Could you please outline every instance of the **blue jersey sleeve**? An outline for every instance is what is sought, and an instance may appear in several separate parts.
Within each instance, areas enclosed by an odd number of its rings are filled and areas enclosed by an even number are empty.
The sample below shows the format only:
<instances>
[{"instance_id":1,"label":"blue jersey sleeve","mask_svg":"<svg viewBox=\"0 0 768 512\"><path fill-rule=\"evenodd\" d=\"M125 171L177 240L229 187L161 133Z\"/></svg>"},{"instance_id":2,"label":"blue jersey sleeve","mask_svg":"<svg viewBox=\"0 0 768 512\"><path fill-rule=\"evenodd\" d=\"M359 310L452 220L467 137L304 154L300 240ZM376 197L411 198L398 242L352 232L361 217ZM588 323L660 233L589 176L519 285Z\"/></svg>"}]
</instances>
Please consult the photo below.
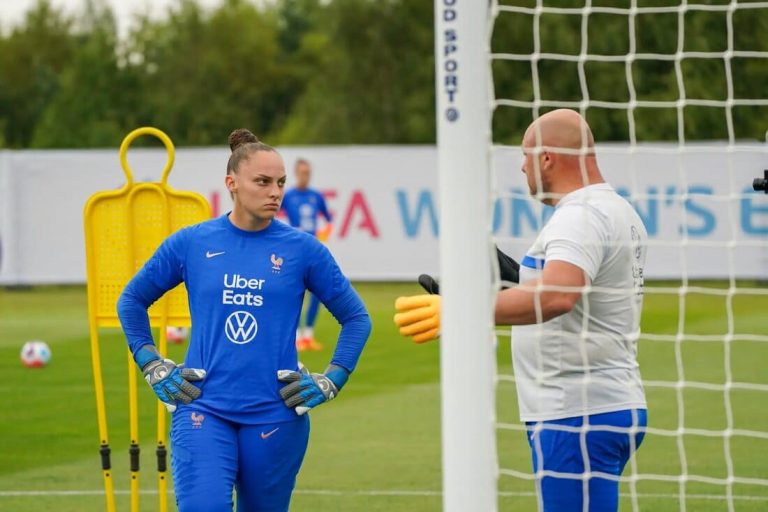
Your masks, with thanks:
<instances>
[{"instance_id":1,"label":"blue jersey sleeve","mask_svg":"<svg viewBox=\"0 0 768 512\"><path fill-rule=\"evenodd\" d=\"M350 373L354 370L371 331L371 321L364 304L354 289L350 286L348 290L324 305L342 326L331 363L343 367Z\"/></svg>"},{"instance_id":2,"label":"blue jersey sleeve","mask_svg":"<svg viewBox=\"0 0 768 512\"><path fill-rule=\"evenodd\" d=\"M182 282L184 278L184 248L186 244L186 229L176 233L165 240L137 274L130 281L123 291L117 303L117 312L130 349L133 355L144 345L154 343L151 331L148 312L149 307L164 294Z\"/></svg>"},{"instance_id":3,"label":"blue jersey sleeve","mask_svg":"<svg viewBox=\"0 0 768 512\"><path fill-rule=\"evenodd\" d=\"M337 263L326 246L312 237L307 248L308 252L307 259L310 263L307 267L305 277L305 287L320 299L320 301L326 304L343 293L351 286L347 278L343 274Z\"/></svg>"},{"instance_id":4,"label":"blue jersey sleeve","mask_svg":"<svg viewBox=\"0 0 768 512\"><path fill-rule=\"evenodd\" d=\"M350 372L354 370L371 330L371 321L364 304L343 273L327 248L319 242L312 240L314 251L309 261L313 261L308 268L306 285L311 292L316 295L341 325L341 329L332 361L332 363L341 366Z\"/></svg>"},{"instance_id":5,"label":"blue jersey sleeve","mask_svg":"<svg viewBox=\"0 0 768 512\"><path fill-rule=\"evenodd\" d=\"M326 202L324 197L319 191L317 195L318 197L318 212L325 218L327 222L332 223L332 217L329 211L328 211Z\"/></svg>"}]
</instances>

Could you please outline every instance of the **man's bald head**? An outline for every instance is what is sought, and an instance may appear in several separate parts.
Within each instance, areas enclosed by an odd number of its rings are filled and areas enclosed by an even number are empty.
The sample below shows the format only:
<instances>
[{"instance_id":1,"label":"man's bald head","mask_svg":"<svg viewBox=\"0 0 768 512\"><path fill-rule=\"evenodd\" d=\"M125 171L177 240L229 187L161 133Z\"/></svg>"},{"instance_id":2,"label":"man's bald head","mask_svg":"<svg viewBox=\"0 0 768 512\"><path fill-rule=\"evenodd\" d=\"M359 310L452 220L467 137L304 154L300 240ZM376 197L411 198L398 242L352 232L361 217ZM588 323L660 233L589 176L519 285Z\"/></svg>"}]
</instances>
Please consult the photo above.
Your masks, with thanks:
<instances>
[{"instance_id":1,"label":"man's bald head","mask_svg":"<svg viewBox=\"0 0 768 512\"><path fill-rule=\"evenodd\" d=\"M522 170L525 174L531 194L549 205L555 205L563 195L586 186L604 182L598 167L594 147L594 139L588 124L578 112L567 109L557 109L541 116L528 127L523 138L523 146L524 160Z\"/></svg>"},{"instance_id":2,"label":"man's bald head","mask_svg":"<svg viewBox=\"0 0 768 512\"><path fill-rule=\"evenodd\" d=\"M544 114L531 124L526 131L523 141L523 147L528 148L539 146L544 150L557 152L558 149L564 149L569 154L584 154L584 148L587 154L594 154L594 140L591 130L586 121L578 112L568 109L559 109Z\"/></svg>"}]
</instances>

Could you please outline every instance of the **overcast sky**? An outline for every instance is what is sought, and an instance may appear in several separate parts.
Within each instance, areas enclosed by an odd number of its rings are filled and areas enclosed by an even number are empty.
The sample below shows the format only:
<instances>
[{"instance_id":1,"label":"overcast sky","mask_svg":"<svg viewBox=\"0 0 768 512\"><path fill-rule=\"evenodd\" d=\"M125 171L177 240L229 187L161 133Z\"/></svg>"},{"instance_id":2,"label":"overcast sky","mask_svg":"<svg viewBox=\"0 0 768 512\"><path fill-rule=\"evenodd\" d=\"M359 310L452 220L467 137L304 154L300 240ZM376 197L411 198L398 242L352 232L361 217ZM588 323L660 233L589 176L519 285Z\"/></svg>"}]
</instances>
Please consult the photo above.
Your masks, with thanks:
<instances>
[{"instance_id":1,"label":"overcast sky","mask_svg":"<svg viewBox=\"0 0 768 512\"><path fill-rule=\"evenodd\" d=\"M125 33L131 20L132 13L139 12L149 12L155 16L159 16L166 11L168 6L173 4L178 0L106 0L111 6L117 18L120 32ZM36 0L0 0L0 19L2 27L6 29L22 20L25 12L36 3ZM50 0L55 7L63 7L66 11L75 12L83 9L84 0ZM222 0L198 0L199 4L206 7L218 6Z\"/></svg>"}]
</instances>

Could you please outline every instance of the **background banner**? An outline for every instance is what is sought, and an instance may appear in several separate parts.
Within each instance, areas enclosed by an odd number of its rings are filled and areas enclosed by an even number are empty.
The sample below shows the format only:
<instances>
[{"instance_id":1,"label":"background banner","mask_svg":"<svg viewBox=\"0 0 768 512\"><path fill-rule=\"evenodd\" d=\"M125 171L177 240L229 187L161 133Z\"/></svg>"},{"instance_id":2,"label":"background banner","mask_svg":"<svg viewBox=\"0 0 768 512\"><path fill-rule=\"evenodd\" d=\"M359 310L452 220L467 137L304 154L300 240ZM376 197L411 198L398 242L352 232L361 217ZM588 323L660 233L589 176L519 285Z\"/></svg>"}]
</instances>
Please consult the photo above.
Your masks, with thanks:
<instances>
[{"instance_id":1,"label":"background banner","mask_svg":"<svg viewBox=\"0 0 768 512\"><path fill-rule=\"evenodd\" d=\"M765 278L768 274L768 196L751 191L751 183L768 165L767 147L756 144L734 147L693 144L681 149L676 145L636 146L598 145L598 162L607 180L633 203L646 225L651 239L646 272L648 278L728 278ZM293 184L293 163L301 156L313 164L312 186L325 194L334 218L334 231L328 245L347 275L354 280L412 280L421 272L438 274L439 269L436 149L428 146L327 146L281 148L288 175L288 188ZM85 281L83 214L84 202L96 191L122 187L124 178L115 150L0 151L0 285L20 285L54 283L81 283ZM520 170L522 158L519 148L497 148L494 153L498 198L493 205L494 231L500 247L519 260L552 210L529 198L525 178ZM216 216L227 212L232 204L224 185L228 148L178 148L169 183L174 188L198 192L207 197ZM166 159L165 149L130 149L128 157L136 181L157 181Z\"/></svg>"}]
</instances>

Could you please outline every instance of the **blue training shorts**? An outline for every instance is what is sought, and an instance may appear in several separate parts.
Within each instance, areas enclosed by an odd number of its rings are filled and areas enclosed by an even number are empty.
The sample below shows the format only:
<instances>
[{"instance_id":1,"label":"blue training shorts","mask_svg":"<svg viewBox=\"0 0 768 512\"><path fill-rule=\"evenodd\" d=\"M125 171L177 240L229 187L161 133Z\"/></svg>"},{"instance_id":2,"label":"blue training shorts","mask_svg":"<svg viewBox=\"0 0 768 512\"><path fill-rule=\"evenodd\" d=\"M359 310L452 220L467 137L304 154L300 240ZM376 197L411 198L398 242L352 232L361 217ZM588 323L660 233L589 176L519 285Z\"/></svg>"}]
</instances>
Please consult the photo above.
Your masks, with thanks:
<instances>
[{"instance_id":1,"label":"blue training shorts","mask_svg":"<svg viewBox=\"0 0 768 512\"><path fill-rule=\"evenodd\" d=\"M539 509L544 512L616 512L618 508L619 481L593 474L598 472L619 477L626 464L642 442L647 424L647 410L635 409L592 415L588 416L588 424L596 429L583 433L579 431L584 422L584 416L537 422L527 422L528 438L532 453L534 471L537 475L537 488L539 499ZM585 482L582 478L587 467L586 459L591 476L586 484L587 492L585 497ZM627 430L623 432L600 430L600 426L616 427ZM641 429L635 433L633 444L628 431L633 426ZM541 471L552 471L566 475L543 475ZM571 432L562 428L571 428Z\"/></svg>"},{"instance_id":2,"label":"blue training shorts","mask_svg":"<svg viewBox=\"0 0 768 512\"><path fill-rule=\"evenodd\" d=\"M179 512L233 512L233 488L237 490L237 512L287 512L295 482L307 448L309 433L309 419L307 415L299 417L294 421L259 425L242 425L225 420L209 413L201 413L192 406L180 406L173 415L170 436L173 479Z\"/></svg>"}]
</instances>

